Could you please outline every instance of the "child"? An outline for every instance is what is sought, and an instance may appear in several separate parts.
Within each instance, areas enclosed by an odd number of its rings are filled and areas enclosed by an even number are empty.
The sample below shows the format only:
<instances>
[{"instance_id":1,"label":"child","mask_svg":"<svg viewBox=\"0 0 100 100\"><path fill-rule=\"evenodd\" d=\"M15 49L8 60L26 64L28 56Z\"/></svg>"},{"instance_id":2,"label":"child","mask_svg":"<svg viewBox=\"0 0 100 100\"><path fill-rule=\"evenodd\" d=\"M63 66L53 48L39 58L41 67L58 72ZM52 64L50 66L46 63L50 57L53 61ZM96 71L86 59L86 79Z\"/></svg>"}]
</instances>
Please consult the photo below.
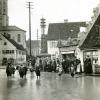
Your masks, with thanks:
<instances>
[{"instance_id":1,"label":"child","mask_svg":"<svg viewBox=\"0 0 100 100\"><path fill-rule=\"evenodd\" d=\"M63 71L62 69L62 65L60 63L58 70L58 75L61 76L62 75L62 71Z\"/></svg>"},{"instance_id":2,"label":"child","mask_svg":"<svg viewBox=\"0 0 100 100\"><path fill-rule=\"evenodd\" d=\"M74 67L73 63L72 65L71 63L71 76L74 77L75 72Z\"/></svg>"}]
</instances>

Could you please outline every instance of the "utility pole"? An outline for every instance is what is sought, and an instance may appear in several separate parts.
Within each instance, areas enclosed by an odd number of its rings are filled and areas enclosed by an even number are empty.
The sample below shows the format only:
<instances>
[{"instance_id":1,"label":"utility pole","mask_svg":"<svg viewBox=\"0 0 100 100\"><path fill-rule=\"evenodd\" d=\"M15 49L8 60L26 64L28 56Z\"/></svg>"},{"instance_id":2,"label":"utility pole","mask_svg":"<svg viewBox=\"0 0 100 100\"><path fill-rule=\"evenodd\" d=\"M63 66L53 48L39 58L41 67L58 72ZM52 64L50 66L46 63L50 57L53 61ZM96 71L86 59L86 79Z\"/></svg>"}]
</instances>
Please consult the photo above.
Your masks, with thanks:
<instances>
[{"instance_id":1,"label":"utility pole","mask_svg":"<svg viewBox=\"0 0 100 100\"><path fill-rule=\"evenodd\" d=\"M31 59L31 11L32 7L31 9L32 5L30 5L34 2L27 2L27 4L29 11L29 39L30 51L30 61Z\"/></svg>"},{"instance_id":2,"label":"utility pole","mask_svg":"<svg viewBox=\"0 0 100 100\"><path fill-rule=\"evenodd\" d=\"M39 54L39 46L38 35L38 28L37 31L37 46L38 56Z\"/></svg>"},{"instance_id":3,"label":"utility pole","mask_svg":"<svg viewBox=\"0 0 100 100\"><path fill-rule=\"evenodd\" d=\"M38 40L38 28L37 30L37 42Z\"/></svg>"}]
</instances>

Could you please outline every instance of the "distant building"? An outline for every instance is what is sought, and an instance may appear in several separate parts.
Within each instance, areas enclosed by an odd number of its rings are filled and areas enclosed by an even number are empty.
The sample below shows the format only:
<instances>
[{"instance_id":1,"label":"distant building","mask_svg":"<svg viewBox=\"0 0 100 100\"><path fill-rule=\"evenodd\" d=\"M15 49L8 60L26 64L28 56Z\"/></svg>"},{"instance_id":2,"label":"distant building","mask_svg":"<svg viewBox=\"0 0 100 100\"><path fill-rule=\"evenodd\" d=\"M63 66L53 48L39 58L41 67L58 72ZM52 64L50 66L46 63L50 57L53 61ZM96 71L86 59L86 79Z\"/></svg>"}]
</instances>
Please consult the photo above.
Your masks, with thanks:
<instances>
[{"instance_id":1,"label":"distant building","mask_svg":"<svg viewBox=\"0 0 100 100\"><path fill-rule=\"evenodd\" d=\"M41 53L47 53L47 35L46 34L42 34L41 37Z\"/></svg>"},{"instance_id":2,"label":"distant building","mask_svg":"<svg viewBox=\"0 0 100 100\"><path fill-rule=\"evenodd\" d=\"M0 0L0 26L8 26L9 22L8 11L8 0Z\"/></svg>"},{"instance_id":3,"label":"distant building","mask_svg":"<svg viewBox=\"0 0 100 100\"><path fill-rule=\"evenodd\" d=\"M2 34L1 32L0 37L0 64L5 65L6 65L10 58L11 59L12 59L14 64L19 64L27 62L26 61L26 51L24 47L16 42L8 36L10 35L8 34Z\"/></svg>"},{"instance_id":4,"label":"distant building","mask_svg":"<svg viewBox=\"0 0 100 100\"><path fill-rule=\"evenodd\" d=\"M60 42L61 49L63 46L66 47L63 45L61 46L63 40L63 44L65 40L65 43L69 41L70 43L70 39L72 41L74 39L78 38L78 33L80 32L80 28L83 27L87 26L86 25L86 23L84 22L67 22L65 23L50 23L49 25L47 39L47 46L48 54L50 54L55 57L58 57L61 52L62 57L63 56L67 56L66 55L71 52L70 48L69 50L68 48L63 50L64 49L60 50L58 45ZM72 54L73 52L74 54L74 50L72 50Z\"/></svg>"},{"instance_id":5,"label":"distant building","mask_svg":"<svg viewBox=\"0 0 100 100\"><path fill-rule=\"evenodd\" d=\"M26 48L26 31L16 26L1 26L0 29L0 33L5 34L3 35L9 34L9 37L15 41L17 41L15 42L21 45L25 48Z\"/></svg>"},{"instance_id":6,"label":"distant building","mask_svg":"<svg viewBox=\"0 0 100 100\"><path fill-rule=\"evenodd\" d=\"M22 29L15 26L9 26L9 22L8 11L8 0L0 0L0 39L1 37L0 42L0 64L5 64L7 63L9 59L13 59L13 62L18 64L19 63L25 63L26 61L26 31L22 30Z\"/></svg>"},{"instance_id":7,"label":"distant building","mask_svg":"<svg viewBox=\"0 0 100 100\"><path fill-rule=\"evenodd\" d=\"M31 40L31 52L32 56L36 56L35 57L40 54L41 48L41 41L39 40ZM27 39L26 46L27 50L26 48L27 52L28 56L30 53L30 43Z\"/></svg>"},{"instance_id":8,"label":"distant building","mask_svg":"<svg viewBox=\"0 0 100 100\"><path fill-rule=\"evenodd\" d=\"M46 21L47 20L42 17L43 18L39 20L41 20L41 25L40 23L41 29L41 53L47 53L47 35L45 33Z\"/></svg>"}]
</instances>

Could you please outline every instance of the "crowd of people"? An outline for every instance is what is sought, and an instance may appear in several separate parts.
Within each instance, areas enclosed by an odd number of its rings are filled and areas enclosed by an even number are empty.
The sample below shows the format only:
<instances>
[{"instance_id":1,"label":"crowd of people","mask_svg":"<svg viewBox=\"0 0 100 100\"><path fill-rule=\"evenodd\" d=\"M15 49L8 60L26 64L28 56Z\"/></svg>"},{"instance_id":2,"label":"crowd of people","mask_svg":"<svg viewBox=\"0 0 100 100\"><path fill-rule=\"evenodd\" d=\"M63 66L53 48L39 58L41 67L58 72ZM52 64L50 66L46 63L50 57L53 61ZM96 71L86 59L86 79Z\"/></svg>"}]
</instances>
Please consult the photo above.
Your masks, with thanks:
<instances>
[{"instance_id":1,"label":"crowd of people","mask_svg":"<svg viewBox=\"0 0 100 100\"><path fill-rule=\"evenodd\" d=\"M35 61L31 61L31 65L30 66L30 62L22 64L18 66L16 66L16 69L12 63L8 63L6 69L6 73L8 78L9 77L13 75L14 75L15 71L18 70L19 72L20 77L23 78L25 75L25 78L28 70L28 68L31 73L35 71L36 73L37 78L40 78L40 73L41 71L48 72L53 72L58 73L59 77L60 76L63 74L69 73L73 78L75 74L81 74L82 72L82 68L80 59L77 59L76 57L63 59L57 59L59 58L53 59L47 57L45 58L37 58L33 60ZM92 72L91 61L88 57L84 62L84 71L86 74L90 74Z\"/></svg>"},{"instance_id":2,"label":"crowd of people","mask_svg":"<svg viewBox=\"0 0 100 100\"><path fill-rule=\"evenodd\" d=\"M50 57L47 57L43 58L37 58L34 62L33 64L32 62L33 68L36 66L38 66L39 67L41 71L48 72L53 72L60 73L59 75L61 75L61 73L66 73L71 73L72 76L75 76L72 74L81 74L82 70L81 63L80 59L78 59L74 57L70 59L71 58L61 59L57 59L59 58L51 59Z\"/></svg>"}]
</instances>

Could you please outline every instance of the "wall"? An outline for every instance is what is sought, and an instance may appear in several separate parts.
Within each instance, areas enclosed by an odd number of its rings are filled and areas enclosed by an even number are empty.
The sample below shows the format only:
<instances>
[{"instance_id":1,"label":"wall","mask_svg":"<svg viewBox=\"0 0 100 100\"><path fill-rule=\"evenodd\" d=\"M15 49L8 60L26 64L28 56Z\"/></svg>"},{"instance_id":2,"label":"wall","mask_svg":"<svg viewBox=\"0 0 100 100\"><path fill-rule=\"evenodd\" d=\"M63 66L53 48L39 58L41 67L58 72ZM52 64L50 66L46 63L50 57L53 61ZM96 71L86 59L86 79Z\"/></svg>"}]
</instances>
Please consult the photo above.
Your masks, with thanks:
<instances>
[{"instance_id":1,"label":"wall","mask_svg":"<svg viewBox=\"0 0 100 100\"><path fill-rule=\"evenodd\" d=\"M16 51L16 63L19 64L27 62L26 61L26 52L25 51L17 50Z\"/></svg>"},{"instance_id":2,"label":"wall","mask_svg":"<svg viewBox=\"0 0 100 100\"><path fill-rule=\"evenodd\" d=\"M23 45L24 48L26 48L26 32L22 31L4 31L1 33L7 33L11 35L11 39L15 40L18 44ZM21 36L21 42L18 42L17 39L19 33Z\"/></svg>"},{"instance_id":3,"label":"wall","mask_svg":"<svg viewBox=\"0 0 100 100\"><path fill-rule=\"evenodd\" d=\"M48 54L55 55L56 57L58 53L59 55L59 48L57 46L58 41L53 41L55 40L51 41L47 41L47 46Z\"/></svg>"},{"instance_id":4,"label":"wall","mask_svg":"<svg viewBox=\"0 0 100 100\"><path fill-rule=\"evenodd\" d=\"M1 41L0 39L0 64L2 64L2 60L3 58L7 58L7 59L11 58L15 59L15 63L22 63L26 62L26 51L25 51L17 50L16 47L7 40L1 35L0 36L2 39ZM2 54L2 50L14 50L14 54ZM4 42L8 43L6 44L8 45L4 45ZM18 52L20 51L20 53ZM24 51L24 55L23 53Z\"/></svg>"},{"instance_id":5,"label":"wall","mask_svg":"<svg viewBox=\"0 0 100 100\"><path fill-rule=\"evenodd\" d=\"M0 65L2 63L2 59L5 58L10 59L8 58L12 58L16 59L16 52L15 54L16 48L9 42L7 41L9 40L6 40L1 34L0 37L3 39L1 40L0 41ZM3 55L2 50L14 50L14 54L4 54ZM7 44L8 45L4 45L4 42L8 43Z\"/></svg>"}]
</instances>

